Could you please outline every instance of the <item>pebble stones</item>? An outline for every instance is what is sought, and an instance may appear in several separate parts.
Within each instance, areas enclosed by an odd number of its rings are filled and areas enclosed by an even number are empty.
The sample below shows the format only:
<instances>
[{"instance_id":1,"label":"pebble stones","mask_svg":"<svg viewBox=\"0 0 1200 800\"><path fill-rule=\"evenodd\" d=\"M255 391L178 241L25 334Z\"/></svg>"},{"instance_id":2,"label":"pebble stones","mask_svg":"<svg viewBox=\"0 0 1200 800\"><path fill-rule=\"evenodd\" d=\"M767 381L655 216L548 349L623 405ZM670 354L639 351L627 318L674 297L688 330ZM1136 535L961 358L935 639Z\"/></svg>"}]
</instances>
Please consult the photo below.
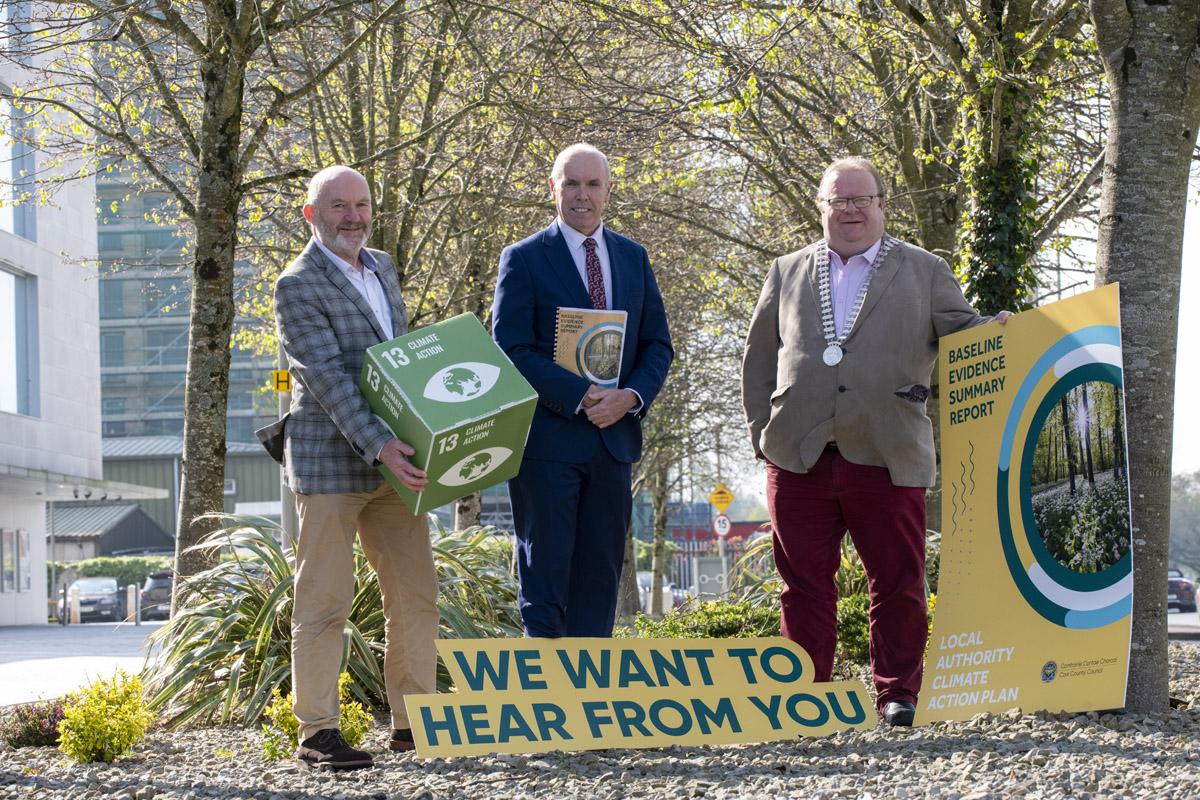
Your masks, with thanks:
<instances>
[{"instance_id":1,"label":"pebble stones","mask_svg":"<svg viewBox=\"0 0 1200 800\"><path fill-rule=\"evenodd\" d=\"M352 800L445 800L475 798L621 800L625 798L735 800L746 798L887 798L957 800L1007 800L1011 798L1200 798L1200 644L1174 643L1170 647L1171 693L1180 707L1160 715L1019 713L981 714L967 721L911 730L877 727L860 732L758 745L556 753L422 761L411 754L393 754L386 749L388 731L380 727L365 742L378 759L375 769L345 772L300 769L290 762L263 762L257 730L224 728L152 733L128 757L113 764L75 765L54 749L9 749L0 760L0 800L210 800L305 800L321 798Z\"/></svg>"}]
</instances>

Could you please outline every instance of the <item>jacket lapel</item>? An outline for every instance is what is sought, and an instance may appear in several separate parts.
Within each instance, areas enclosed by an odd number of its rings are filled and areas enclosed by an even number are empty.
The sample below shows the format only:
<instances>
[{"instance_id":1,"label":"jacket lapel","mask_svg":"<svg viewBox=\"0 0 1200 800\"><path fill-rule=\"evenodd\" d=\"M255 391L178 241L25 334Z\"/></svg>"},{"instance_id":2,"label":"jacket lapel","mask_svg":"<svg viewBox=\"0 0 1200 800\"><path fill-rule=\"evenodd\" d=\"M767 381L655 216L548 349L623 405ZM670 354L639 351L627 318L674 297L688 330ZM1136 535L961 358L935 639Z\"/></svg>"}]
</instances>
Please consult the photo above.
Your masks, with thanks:
<instances>
[{"instance_id":1,"label":"jacket lapel","mask_svg":"<svg viewBox=\"0 0 1200 800\"><path fill-rule=\"evenodd\" d=\"M323 266L326 276L367 319L380 341L386 341L393 337L386 335L369 304L363 296L338 267L330 260L316 243L310 242L304 254ZM395 306L389 291L389 301Z\"/></svg>"},{"instance_id":2,"label":"jacket lapel","mask_svg":"<svg viewBox=\"0 0 1200 800\"><path fill-rule=\"evenodd\" d=\"M619 310L626 309L627 304L622 291L624 287L624 272L626 268L632 261L627 255L622 242L606 227L604 231L604 237L609 259L612 297L610 303L612 310Z\"/></svg>"},{"instance_id":3,"label":"jacket lapel","mask_svg":"<svg viewBox=\"0 0 1200 800\"><path fill-rule=\"evenodd\" d=\"M557 220L543 232L543 243L546 248L547 261L551 272L556 276L573 307L592 308L591 300L581 279L565 240L562 235Z\"/></svg>"},{"instance_id":4,"label":"jacket lapel","mask_svg":"<svg viewBox=\"0 0 1200 800\"><path fill-rule=\"evenodd\" d=\"M853 328L845 338L849 339L861 326L862 322L874 308L898 272L903 258L902 254L904 246L901 242L891 249L877 269L872 279Z\"/></svg>"}]
</instances>

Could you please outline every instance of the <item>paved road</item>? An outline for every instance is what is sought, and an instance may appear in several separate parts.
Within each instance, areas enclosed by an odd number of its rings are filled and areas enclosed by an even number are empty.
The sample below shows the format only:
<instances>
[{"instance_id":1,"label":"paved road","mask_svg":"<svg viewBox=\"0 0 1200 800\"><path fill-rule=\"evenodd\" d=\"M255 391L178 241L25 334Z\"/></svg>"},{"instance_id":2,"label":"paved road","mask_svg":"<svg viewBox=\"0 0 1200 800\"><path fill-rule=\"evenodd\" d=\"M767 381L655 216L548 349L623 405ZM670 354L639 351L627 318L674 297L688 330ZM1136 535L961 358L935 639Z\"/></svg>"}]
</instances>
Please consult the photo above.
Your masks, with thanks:
<instances>
[{"instance_id":1,"label":"paved road","mask_svg":"<svg viewBox=\"0 0 1200 800\"><path fill-rule=\"evenodd\" d=\"M126 623L90 623L63 627L56 625L0 627L0 707L32 700L60 696L100 677L107 677L120 668L132 673L141 669L146 654L147 637L161 626L161 621L136 626Z\"/></svg>"},{"instance_id":2,"label":"paved road","mask_svg":"<svg viewBox=\"0 0 1200 800\"><path fill-rule=\"evenodd\" d=\"M1168 632L1171 639L1200 639L1200 613L1193 612L1189 613L1168 613Z\"/></svg>"}]
</instances>

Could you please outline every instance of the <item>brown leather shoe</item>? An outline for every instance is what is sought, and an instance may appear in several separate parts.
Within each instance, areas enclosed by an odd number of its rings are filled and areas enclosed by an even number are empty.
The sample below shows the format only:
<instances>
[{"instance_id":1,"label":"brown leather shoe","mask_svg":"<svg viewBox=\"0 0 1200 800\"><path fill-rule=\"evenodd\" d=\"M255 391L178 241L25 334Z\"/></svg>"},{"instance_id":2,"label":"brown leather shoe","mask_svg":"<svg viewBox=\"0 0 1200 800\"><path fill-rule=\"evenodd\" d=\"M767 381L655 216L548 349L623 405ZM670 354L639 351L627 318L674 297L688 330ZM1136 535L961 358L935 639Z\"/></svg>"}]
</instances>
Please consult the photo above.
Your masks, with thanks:
<instances>
[{"instance_id":1,"label":"brown leather shoe","mask_svg":"<svg viewBox=\"0 0 1200 800\"><path fill-rule=\"evenodd\" d=\"M389 744L389 750L397 752L406 752L415 750L415 744L411 729L394 729Z\"/></svg>"},{"instance_id":2,"label":"brown leather shoe","mask_svg":"<svg viewBox=\"0 0 1200 800\"><path fill-rule=\"evenodd\" d=\"M373 766L373 758L369 753L350 747L338 728L322 729L301 743L296 752L296 758L314 767L324 767L334 769L353 769Z\"/></svg>"}]
</instances>

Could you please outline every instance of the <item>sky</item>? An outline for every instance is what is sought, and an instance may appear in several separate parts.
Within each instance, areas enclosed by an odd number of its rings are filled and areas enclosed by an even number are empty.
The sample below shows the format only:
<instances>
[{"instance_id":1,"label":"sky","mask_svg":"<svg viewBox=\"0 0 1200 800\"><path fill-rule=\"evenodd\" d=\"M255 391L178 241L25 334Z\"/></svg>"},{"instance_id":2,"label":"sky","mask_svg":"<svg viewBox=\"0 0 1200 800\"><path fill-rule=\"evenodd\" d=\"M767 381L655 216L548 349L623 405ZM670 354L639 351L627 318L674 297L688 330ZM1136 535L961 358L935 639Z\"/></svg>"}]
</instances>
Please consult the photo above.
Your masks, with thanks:
<instances>
[{"instance_id":1,"label":"sky","mask_svg":"<svg viewBox=\"0 0 1200 800\"><path fill-rule=\"evenodd\" d=\"M1200 370L1196 369L1200 361L1200 180L1193 176L1187 211L1183 254L1176 378L1173 455L1173 473L1200 471L1200 416L1194 412L1200 401Z\"/></svg>"}]
</instances>

